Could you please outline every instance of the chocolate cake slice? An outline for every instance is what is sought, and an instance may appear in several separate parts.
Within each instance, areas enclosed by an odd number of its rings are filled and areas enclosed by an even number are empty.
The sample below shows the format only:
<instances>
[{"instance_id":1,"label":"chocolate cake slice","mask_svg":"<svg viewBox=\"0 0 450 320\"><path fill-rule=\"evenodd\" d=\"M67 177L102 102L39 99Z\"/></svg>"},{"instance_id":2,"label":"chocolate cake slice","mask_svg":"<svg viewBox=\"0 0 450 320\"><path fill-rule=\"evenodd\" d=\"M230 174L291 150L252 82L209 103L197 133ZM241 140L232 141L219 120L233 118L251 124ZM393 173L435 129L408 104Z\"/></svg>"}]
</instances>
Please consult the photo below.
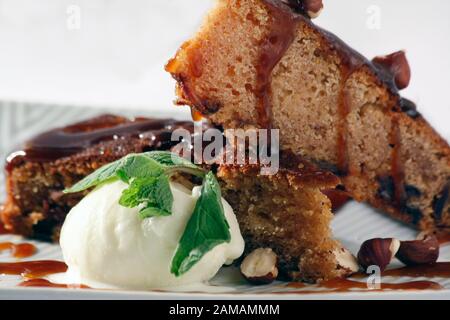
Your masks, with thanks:
<instances>
[{"instance_id":1,"label":"chocolate cake slice","mask_svg":"<svg viewBox=\"0 0 450 320\"><path fill-rule=\"evenodd\" d=\"M224 128L280 128L281 148L307 158L322 167L332 170L341 177L346 190L355 200L367 202L397 218L422 230L450 233L450 204L448 200L450 181L450 148L446 141L439 136L420 114L413 103L399 95L399 91L409 84L410 70L403 51L369 61L332 34L316 26L304 12L317 12L321 5L311 11L311 5L322 1L240 0L220 0L210 13L197 35L184 44L166 68L177 81L178 103L190 105L194 111L202 114L213 123Z\"/></svg>"}]
</instances>

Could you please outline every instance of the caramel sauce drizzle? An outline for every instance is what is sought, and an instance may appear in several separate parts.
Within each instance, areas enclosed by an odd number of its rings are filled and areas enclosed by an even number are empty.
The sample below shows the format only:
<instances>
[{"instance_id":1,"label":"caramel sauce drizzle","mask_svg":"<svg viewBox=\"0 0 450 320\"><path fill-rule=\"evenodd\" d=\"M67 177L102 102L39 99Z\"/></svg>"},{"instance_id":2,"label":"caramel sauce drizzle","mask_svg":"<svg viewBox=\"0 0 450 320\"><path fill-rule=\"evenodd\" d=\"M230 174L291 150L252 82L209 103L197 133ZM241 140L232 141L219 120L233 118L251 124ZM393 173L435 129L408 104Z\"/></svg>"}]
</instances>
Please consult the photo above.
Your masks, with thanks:
<instances>
[{"instance_id":1,"label":"caramel sauce drizzle","mask_svg":"<svg viewBox=\"0 0 450 320\"><path fill-rule=\"evenodd\" d=\"M295 39L295 31L299 20L308 23L303 16L287 11L283 5L269 0L264 1L273 20L270 32L260 46L260 55L256 66L257 72L257 87L255 91L257 99L257 107L260 127L269 129L273 128L273 115L271 101L271 86L272 74L274 69ZM370 69L380 77L393 94L398 94L398 89L392 79L392 75L383 73L372 63L348 46L334 35L315 26L320 32L332 45L331 50L339 56L341 61L341 78L337 101L337 113L338 117L337 134L337 148L336 159L339 175L345 177L351 174L348 149L348 116L351 111L351 98L348 91L348 82L354 73L364 66ZM398 209L403 210L403 202L405 197L404 182L404 169L401 157L401 135L396 115L391 114L392 129L390 135L390 143L393 147L391 159L391 173L395 187L395 203Z\"/></svg>"},{"instance_id":2,"label":"caramel sauce drizzle","mask_svg":"<svg viewBox=\"0 0 450 320\"><path fill-rule=\"evenodd\" d=\"M45 260L41 261L34 261L10 263L0 263L0 275L19 275L26 279L18 285L24 287L49 287L54 288L77 289L91 289L87 286L78 284L57 284L42 278L49 275L66 272L68 267L64 262L49 260Z\"/></svg>"},{"instance_id":3,"label":"caramel sauce drizzle","mask_svg":"<svg viewBox=\"0 0 450 320\"><path fill-rule=\"evenodd\" d=\"M39 135L26 143L23 150L12 155L8 160L6 170L11 171L25 160L41 162L49 162L75 154L93 146L101 142L129 138L149 139L149 147L161 148L161 146L171 142L170 138L173 131L178 128L182 128L193 131L193 124L188 121L178 121L171 119L136 118L131 120L126 118L109 115L103 115L95 118L66 127L54 129Z\"/></svg>"},{"instance_id":4,"label":"caramel sauce drizzle","mask_svg":"<svg viewBox=\"0 0 450 320\"><path fill-rule=\"evenodd\" d=\"M384 283L380 284L380 289L369 289L367 283L355 281L348 279L336 279L323 282L319 285L313 287L317 289L325 289L323 290L307 290L312 287L302 283L291 283L287 285L287 288L303 289L304 290L292 291L287 291L280 294L313 294L336 293L363 292L384 292L390 290L405 290L409 291L414 290L442 290L443 288L440 284L430 281L416 281L401 283Z\"/></svg>"},{"instance_id":5,"label":"caramel sauce drizzle","mask_svg":"<svg viewBox=\"0 0 450 320\"><path fill-rule=\"evenodd\" d=\"M348 117L352 110L350 94L347 87L350 79L354 73L360 69L363 65L367 64L367 61L348 48L342 43L335 38L332 42L334 45L334 49L341 59L341 75L337 106L338 123L337 128L337 164L339 176L344 177L348 176L350 173L350 163L348 149L348 137L349 133L348 124ZM325 33L327 37L335 37L328 33Z\"/></svg>"},{"instance_id":6,"label":"caramel sauce drizzle","mask_svg":"<svg viewBox=\"0 0 450 320\"><path fill-rule=\"evenodd\" d=\"M287 285L288 288L303 289L296 291L284 292L280 294L290 294L294 293L303 294L340 293L347 292L365 292L376 291L399 290L440 290L445 289L439 284L432 281L413 281L401 283L380 283L381 289L370 290L365 282L353 281L357 279L367 278L367 274L360 273L355 275L348 279L336 279L323 282L319 285L312 286L307 284L294 282ZM430 278L435 277L450 278L450 262L441 262L436 264L428 265L410 266L384 271L382 277L410 277L414 278L425 277ZM317 290L311 290L312 287Z\"/></svg>"},{"instance_id":7,"label":"caramel sauce drizzle","mask_svg":"<svg viewBox=\"0 0 450 320\"><path fill-rule=\"evenodd\" d=\"M67 266L64 262L49 260L44 260L42 261L28 261L24 262L4 263L0 263L0 274L13 275L19 275L26 278L40 278L49 275L58 273L62 273L67 271Z\"/></svg>"},{"instance_id":8,"label":"caramel sauce drizzle","mask_svg":"<svg viewBox=\"0 0 450 320\"><path fill-rule=\"evenodd\" d=\"M192 108L191 109L191 116L193 121L196 122L200 121L204 118L202 114L201 113L197 111Z\"/></svg>"},{"instance_id":9,"label":"caramel sauce drizzle","mask_svg":"<svg viewBox=\"0 0 450 320\"><path fill-rule=\"evenodd\" d=\"M384 291L391 290L440 290L444 288L436 282L428 281L414 281L402 283L382 283L380 290L370 290L365 282L361 282L350 279L336 279L323 282L319 285L309 285L302 283L293 282L284 286L288 288L302 289L296 291L276 292L276 294L313 294L332 293L355 292ZM48 260L50 261L36 261L13 263L0 263L0 274L19 275L28 279L19 285L25 287L45 287L79 289L90 289L88 286L75 284L55 284L47 280L41 278L53 274L67 272L67 265L63 262ZM450 277L450 262L444 262L431 265L427 265L411 267L407 267L385 271L382 276L433 277ZM356 274L353 279L363 278L368 275L363 274Z\"/></svg>"},{"instance_id":10,"label":"caramel sauce drizzle","mask_svg":"<svg viewBox=\"0 0 450 320\"><path fill-rule=\"evenodd\" d=\"M44 279L32 279L20 283L19 286L22 287L48 287L52 288L73 289L91 289L91 288L85 285L73 284L59 284L53 283L48 280Z\"/></svg>"},{"instance_id":11,"label":"caramel sauce drizzle","mask_svg":"<svg viewBox=\"0 0 450 320\"><path fill-rule=\"evenodd\" d=\"M6 229L2 222L0 220L0 235L7 234L9 233L7 229L6 231ZM0 211L2 210L2 206L0 206Z\"/></svg>"},{"instance_id":12,"label":"caramel sauce drizzle","mask_svg":"<svg viewBox=\"0 0 450 320\"><path fill-rule=\"evenodd\" d=\"M254 91L257 101L258 120L260 127L269 130L273 128L273 113L271 99L271 91L272 73L275 68L291 45L295 38L295 32L298 22L296 18L288 8L282 8L280 4L273 1L263 1L269 11L272 18L271 29L260 45L260 52L256 68L257 72L256 87Z\"/></svg>"},{"instance_id":13,"label":"caramel sauce drizzle","mask_svg":"<svg viewBox=\"0 0 450 320\"><path fill-rule=\"evenodd\" d=\"M438 238L438 240L441 246L444 245L445 245L450 243L450 233L443 235L439 235Z\"/></svg>"},{"instance_id":14,"label":"caramel sauce drizzle","mask_svg":"<svg viewBox=\"0 0 450 320\"><path fill-rule=\"evenodd\" d=\"M13 257L18 258L26 258L31 256L35 254L37 250L36 246L32 244L28 243L15 244L10 242L2 242L4 243L0 243L0 251L10 250Z\"/></svg>"},{"instance_id":15,"label":"caramel sauce drizzle","mask_svg":"<svg viewBox=\"0 0 450 320\"><path fill-rule=\"evenodd\" d=\"M391 276L396 277L396 276L419 277L435 277L450 278L450 262L440 262L435 264L427 265L410 266L397 269L386 270L383 274L383 276Z\"/></svg>"},{"instance_id":16,"label":"caramel sauce drizzle","mask_svg":"<svg viewBox=\"0 0 450 320\"><path fill-rule=\"evenodd\" d=\"M330 200L332 205L332 211L333 213L337 213L340 209L350 201L351 201L351 196L346 192L341 190L335 189L327 189L322 191L322 193L326 195Z\"/></svg>"}]
</instances>

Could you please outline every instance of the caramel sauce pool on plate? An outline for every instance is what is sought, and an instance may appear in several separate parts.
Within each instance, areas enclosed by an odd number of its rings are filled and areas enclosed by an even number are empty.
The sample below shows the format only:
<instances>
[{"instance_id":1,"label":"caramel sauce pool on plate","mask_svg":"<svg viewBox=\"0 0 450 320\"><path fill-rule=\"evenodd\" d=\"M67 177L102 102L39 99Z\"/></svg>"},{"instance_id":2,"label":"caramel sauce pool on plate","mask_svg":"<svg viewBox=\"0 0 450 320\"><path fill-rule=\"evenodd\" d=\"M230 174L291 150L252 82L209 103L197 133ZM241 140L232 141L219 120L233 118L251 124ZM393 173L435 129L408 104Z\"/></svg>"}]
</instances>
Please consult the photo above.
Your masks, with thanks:
<instances>
[{"instance_id":1,"label":"caramel sauce pool on plate","mask_svg":"<svg viewBox=\"0 0 450 320\"><path fill-rule=\"evenodd\" d=\"M285 288L299 289L294 291L276 292L276 294L313 294L336 293L354 292L385 291L408 290L442 290L443 288L440 284L430 281L413 281L401 283L380 283L381 289L377 290L370 290L365 282L355 281L353 280L368 277L364 274L355 274L352 279L337 279L323 282L319 285L311 285L294 282L287 284ZM68 267L64 262L49 260L37 260L35 261L29 261L0 263L0 275L17 275L22 276L25 280L18 285L22 287L45 287L69 289L90 289L88 286L76 284L56 284L42 278L50 275L67 272ZM425 277L435 277L450 278L450 262L441 262L436 264L405 267L385 271L381 276L400 277L410 277L414 278ZM19 259L29 257L35 254L37 249L33 244L27 243L15 244L11 242L0 243L0 252L9 250L12 256ZM442 243L447 243L450 239L446 238L441 240ZM0 229L0 234L4 233L4 229Z\"/></svg>"},{"instance_id":2,"label":"caramel sauce pool on plate","mask_svg":"<svg viewBox=\"0 0 450 320\"><path fill-rule=\"evenodd\" d=\"M15 258L20 258L18 259L30 257L34 255L36 253L37 249L33 244L27 243L16 244L9 242L2 242L4 243L0 243L0 252L7 250L11 250L11 255Z\"/></svg>"}]
</instances>

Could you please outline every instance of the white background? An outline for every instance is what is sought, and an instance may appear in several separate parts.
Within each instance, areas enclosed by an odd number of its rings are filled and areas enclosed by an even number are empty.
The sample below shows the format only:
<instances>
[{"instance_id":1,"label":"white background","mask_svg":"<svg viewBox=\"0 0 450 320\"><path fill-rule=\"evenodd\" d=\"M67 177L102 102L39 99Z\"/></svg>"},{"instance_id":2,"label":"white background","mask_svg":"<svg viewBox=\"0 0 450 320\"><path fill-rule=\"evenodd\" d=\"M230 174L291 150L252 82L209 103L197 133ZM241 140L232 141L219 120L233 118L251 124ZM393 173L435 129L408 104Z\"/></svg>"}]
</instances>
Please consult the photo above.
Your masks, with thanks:
<instances>
[{"instance_id":1,"label":"white background","mask_svg":"<svg viewBox=\"0 0 450 320\"><path fill-rule=\"evenodd\" d=\"M172 56L179 45L193 33L200 23L204 12L213 4L212 0L0 0L0 100L11 100L97 106L141 108L147 110L158 110L171 107L174 83L163 69L165 62ZM450 139L450 34L450 0L324 0L325 8L322 16L315 22L337 34L352 46L369 57L406 48L413 71L412 84L403 94L419 103L420 110L445 138ZM81 10L80 29L71 30L67 26L70 5L77 5ZM379 29L369 27L374 8L380 12Z\"/></svg>"}]
</instances>

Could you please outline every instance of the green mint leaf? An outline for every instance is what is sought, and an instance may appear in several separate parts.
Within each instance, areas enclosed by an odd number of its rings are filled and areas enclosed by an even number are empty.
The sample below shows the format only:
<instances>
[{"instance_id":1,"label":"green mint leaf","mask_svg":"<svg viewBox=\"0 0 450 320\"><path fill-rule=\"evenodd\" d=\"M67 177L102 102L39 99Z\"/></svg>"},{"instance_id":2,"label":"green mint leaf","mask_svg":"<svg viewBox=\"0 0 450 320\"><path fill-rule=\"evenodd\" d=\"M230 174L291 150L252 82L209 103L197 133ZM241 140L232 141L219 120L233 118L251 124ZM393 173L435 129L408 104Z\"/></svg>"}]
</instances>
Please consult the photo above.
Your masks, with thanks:
<instances>
[{"instance_id":1,"label":"green mint leaf","mask_svg":"<svg viewBox=\"0 0 450 320\"><path fill-rule=\"evenodd\" d=\"M140 203L145 202L149 202L153 200L151 194L155 184L156 184L156 177L151 178L143 179L134 179L130 182L129 187L122 192L122 195L119 201L119 204L125 207L132 208L137 207Z\"/></svg>"},{"instance_id":2,"label":"green mint leaf","mask_svg":"<svg viewBox=\"0 0 450 320\"><path fill-rule=\"evenodd\" d=\"M160 164L166 166L166 172L171 173L176 171L180 171L192 174L200 177L204 177L206 172L191 162L173 153L166 152L162 151L154 151L146 154L151 158Z\"/></svg>"},{"instance_id":3,"label":"green mint leaf","mask_svg":"<svg viewBox=\"0 0 450 320\"><path fill-rule=\"evenodd\" d=\"M195 264L199 262L204 255L215 247L223 243L230 242L231 236L229 229L229 225L226 219L221 199L221 194L220 187L213 173L209 172L206 176L202 188L201 195L198 200L193 213L180 240L178 248L172 261L171 272L178 277L189 271Z\"/></svg>"},{"instance_id":4,"label":"green mint leaf","mask_svg":"<svg viewBox=\"0 0 450 320\"><path fill-rule=\"evenodd\" d=\"M140 219L145 219L154 217L169 216L171 215L171 212L160 209L156 207L148 207L141 210L140 209L139 216L142 218Z\"/></svg>"},{"instance_id":5,"label":"green mint leaf","mask_svg":"<svg viewBox=\"0 0 450 320\"><path fill-rule=\"evenodd\" d=\"M122 195L119 201L119 204L125 207L133 208L142 204L146 207L140 211L147 209L153 209L166 212L170 214L173 203L173 196L170 187L169 178L165 175L160 175L159 177L137 178L132 180L129 187L123 191ZM148 217L150 214L144 214Z\"/></svg>"},{"instance_id":6,"label":"green mint leaf","mask_svg":"<svg viewBox=\"0 0 450 320\"><path fill-rule=\"evenodd\" d=\"M163 168L159 163L143 154L131 154L123 158L110 164L104 166L91 174L70 188L65 190L64 193L76 193L87 190L107 182L111 182L119 179L129 184L130 179L137 178L143 178L160 175L164 172Z\"/></svg>"},{"instance_id":7,"label":"green mint leaf","mask_svg":"<svg viewBox=\"0 0 450 320\"><path fill-rule=\"evenodd\" d=\"M116 172L123 181L128 183L132 179L137 179L135 178L143 179L151 177L157 177L164 173L164 169L161 164L147 156L147 154L133 154L123 158L123 162Z\"/></svg>"},{"instance_id":8,"label":"green mint leaf","mask_svg":"<svg viewBox=\"0 0 450 320\"><path fill-rule=\"evenodd\" d=\"M161 175L157 180L155 187L153 190L154 201L158 208L163 210L167 212L171 212L174 200L173 195L170 188L170 183L168 175Z\"/></svg>"},{"instance_id":9,"label":"green mint leaf","mask_svg":"<svg viewBox=\"0 0 450 320\"><path fill-rule=\"evenodd\" d=\"M122 167L123 159L117 161L110 164L104 166L82 180L70 188L63 191L67 194L72 193L76 193L84 191L99 185L105 182L116 180L118 178L117 171Z\"/></svg>"}]
</instances>

